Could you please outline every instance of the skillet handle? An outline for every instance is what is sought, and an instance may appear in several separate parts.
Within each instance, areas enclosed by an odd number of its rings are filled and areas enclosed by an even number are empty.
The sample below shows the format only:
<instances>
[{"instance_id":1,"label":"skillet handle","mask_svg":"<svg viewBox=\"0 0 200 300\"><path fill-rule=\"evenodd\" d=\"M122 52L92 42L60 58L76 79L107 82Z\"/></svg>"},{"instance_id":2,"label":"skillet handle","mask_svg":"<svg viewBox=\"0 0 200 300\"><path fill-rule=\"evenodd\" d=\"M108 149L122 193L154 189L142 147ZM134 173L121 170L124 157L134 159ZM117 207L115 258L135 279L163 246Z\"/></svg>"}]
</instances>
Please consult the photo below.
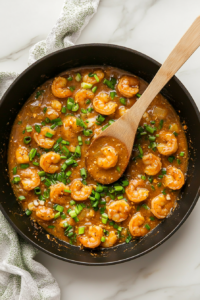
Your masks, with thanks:
<instances>
[{"instance_id":1,"label":"skillet handle","mask_svg":"<svg viewBox=\"0 0 200 300\"><path fill-rule=\"evenodd\" d=\"M166 84L175 74L179 69L189 58L195 51L200 45L200 15L193 23L169 55L154 77L150 84L145 91L141 97L129 111L131 115L131 110L135 111L134 112L134 118L139 120L148 107L152 101Z\"/></svg>"}]
</instances>

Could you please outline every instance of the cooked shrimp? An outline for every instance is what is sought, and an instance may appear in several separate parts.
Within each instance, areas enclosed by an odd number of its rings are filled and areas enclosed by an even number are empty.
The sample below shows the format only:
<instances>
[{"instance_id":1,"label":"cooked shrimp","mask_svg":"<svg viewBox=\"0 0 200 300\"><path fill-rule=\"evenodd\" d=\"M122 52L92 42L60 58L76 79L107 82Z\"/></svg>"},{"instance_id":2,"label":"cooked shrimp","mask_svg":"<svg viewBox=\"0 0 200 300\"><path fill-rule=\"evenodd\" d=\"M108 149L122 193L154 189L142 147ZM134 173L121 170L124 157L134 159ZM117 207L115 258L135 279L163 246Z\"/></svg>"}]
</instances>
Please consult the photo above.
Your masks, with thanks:
<instances>
[{"instance_id":1,"label":"cooked shrimp","mask_svg":"<svg viewBox=\"0 0 200 300\"><path fill-rule=\"evenodd\" d=\"M97 159L97 163L100 168L107 169L114 167L117 164L118 160L118 154L115 149L111 146L107 146L103 148L102 147L101 151L105 157L103 158L99 158Z\"/></svg>"},{"instance_id":2,"label":"cooked shrimp","mask_svg":"<svg viewBox=\"0 0 200 300\"><path fill-rule=\"evenodd\" d=\"M94 248L98 247L101 243L101 239L103 235L103 230L100 226L92 225L94 226L89 226L89 228L88 233L83 235L84 236L79 236L78 238L81 244L85 247L90 248Z\"/></svg>"},{"instance_id":3,"label":"cooked shrimp","mask_svg":"<svg viewBox=\"0 0 200 300\"><path fill-rule=\"evenodd\" d=\"M107 205L108 215L109 219L111 219L116 222L121 222L125 220L128 216L131 208L128 203L124 200L116 200L118 201L113 201L108 207Z\"/></svg>"},{"instance_id":4,"label":"cooked shrimp","mask_svg":"<svg viewBox=\"0 0 200 300\"><path fill-rule=\"evenodd\" d=\"M92 100L94 97L94 93L92 91L84 89L80 90L75 94L75 102L80 104L81 106L85 106L85 101L88 99Z\"/></svg>"},{"instance_id":5,"label":"cooked shrimp","mask_svg":"<svg viewBox=\"0 0 200 300\"><path fill-rule=\"evenodd\" d=\"M64 203L62 202L66 200L66 196L69 196L70 194L66 192L65 191L65 190L69 190L69 187L65 185L62 183L60 183L50 186L50 200L55 203L59 204Z\"/></svg>"},{"instance_id":6,"label":"cooked shrimp","mask_svg":"<svg viewBox=\"0 0 200 300\"><path fill-rule=\"evenodd\" d=\"M181 170L171 166L167 168L167 173L164 177L164 181L163 184L173 190L176 190L181 189L181 188L184 184L184 175Z\"/></svg>"},{"instance_id":7,"label":"cooked shrimp","mask_svg":"<svg viewBox=\"0 0 200 300\"><path fill-rule=\"evenodd\" d=\"M84 185L83 184L80 180L74 180L71 185L71 197L75 200L80 201L87 200L89 197L92 191L92 186L88 186Z\"/></svg>"},{"instance_id":8,"label":"cooked shrimp","mask_svg":"<svg viewBox=\"0 0 200 300\"><path fill-rule=\"evenodd\" d=\"M56 100L52 100L51 103L51 107L55 110L59 112L61 111L62 106L60 102L61 101Z\"/></svg>"},{"instance_id":9,"label":"cooked shrimp","mask_svg":"<svg viewBox=\"0 0 200 300\"><path fill-rule=\"evenodd\" d=\"M110 231L108 236L105 237L105 242L103 242L102 241L101 246L106 248L108 247L111 247L117 242L118 238L115 232L116 231Z\"/></svg>"},{"instance_id":10,"label":"cooked shrimp","mask_svg":"<svg viewBox=\"0 0 200 300\"><path fill-rule=\"evenodd\" d=\"M50 149L54 145L55 141L51 139L46 137L46 133L49 133L54 135L55 133L56 132L48 127L42 127L41 132L39 133L34 133L34 138L38 145L46 149Z\"/></svg>"},{"instance_id":11,"label":"cooked shrimp","mask_svg":"<svg viewBox=\"0 0 200 300\"><path fill-rule=\"evenodd\" d=\"M45 114L45 117L50 118L48 119L53 120L59 117L59 113L55 110L51 108L48 108Z\"/></svg>"},{"instance_id":12,"label":"cooked shrimp","mask_svg":"<svg viewBox=\"0 0 200 300\"><path fill-rule=\"evenodd\" d=\"M67 218L63 220L59 223L60 227L65 228L66 226L65 227L66 223L69 225L74 226L76 224L73 218L69 217L67 217Z\"/></svg>"},{"instance_id":13,"label":"cooked shrimp","mask_svg":"<svg viewBox=\"0 0 200 300\"><path fill-rule=\"evenodd\" d=\"M101 92L95 97L93 101L93 105L95 110L96 111L101 114L105 115L109 115L114 113L117 107L117 104L112 101L109 101L110 99L109 95L103 92Z\"/></svg>"},{"instance_id":14,"label":"cooked shrimp","mask_svg":"<svg viewBox=\"0 0 200 300\"><path fill-rule=\"evenodd\" d=\"M63 121L63 124L62 133L65 138L65 139L69 140L68 139L75 137L77 133L83 130L83 128L79 126L76 125L76 117L71 116L67 116Z\"/></svg>"},{"instance_id":15,"label":"cooked shrimp","mask_svg":"<svg viewBox=\"0 0 200 300\"><path fill-rule=\"evenodd\" d=\"M167 156L172 154L176 152L178 148L177 138L175 137L173 133L168 132L164 131L162 131L159 135L159 136L165 143L159 143L157 146L157 148L160 154L165 155Z\"/></svg>"},{"instance_id":16,"label":"cooked shrimp","mask_svg":"<svg viewBox=\"0 0 200 300\"><path fill-rule=\"evenodd\" d=\"M129 230L132 236L136 237L139 236L144 236L148 231L144 226L145 220L143 216L142 216L140 212L139 212L134 215L133 216L130 221L129 224Z\"/></svg>"},{"instance_id":17,"label":"cooked shrimp","mask_svg":"<svg viewBox=\"0 0 200 300\"><path fill-rule=\"evenodd\" d=\"M45 221L49 221L53 219L54 219L54 210L51 208L50 208L43 206L38 206L36 210L36 216L41 219Z\"/></svg>"},{"instance_id":18,"label":"cooked shrimp","mask_svg":"<svg viewBox=\"0 0 200 300\"><path fill-rule=\"evenodd\" d=\"M151 212L159 219L165 218L168 214L169 213L169 209L166 208L166 203L168 203L168 202L163 194L161 194L159 195L154 198L153 199L151 203Z\"/></svg>"},{"instance_id":19,"label":"cooked shrimp","mask_svg":"<svg viewBox=\"0 0 200 300\"><path fill-rule=\"evenodd\" d=\"M124 76L120 78L118 85L118 89L122 96L123 95L125 97L132 97L139 92L139 82L138 78L131 76Z\"/></svg>"},{"instance_id":20,"label":"cooked shrimp","mask_svg":"<svg viewBox=\"0 0 200 300\"><path fill-rule=\"evenodd\" d=\"M120 106L118 109L119 115L120 117L124 115L128 110L128 109L123 106Z\"/></svg>"},{"instance_id":21,"label":"cooked shrimp","mask_svg":"<svg viewBox=\"0 0 200 300\"><path fill-rule=\"evenodd\" d=\"M148 154L143 156L142 159L144 164L147 165L144 171L147 175L155 175L160 171L162 166L161 159L157 156L151 153Z\"/></svg>"},{"instance_id":22,"label":"cooked shrimp","mask_svg":"<svg viewBox=\"0 0 200 300\"><path fill-rule=\"evenodd\" d=\"M17 148L16 153L16 157L17 163L21 164L26 163L30 162L29 161L29 158L27 149L25 147L21 147L21 146Z\"/></svg>"},{"instance_id":23,"label":"cooked shrimp","mask_svg":"<svg viewBox=\"0 0 200 300\"><path fill-rule=\"evenodd\" d=\"M54 173L59 170L59 166L55 165L56 164L60 161L60 155L56 153L52 152L49 152L42 155L41 154L40 161L40 166L45 172L50 173Z\"/></svg>"},{"instance_id":24,"label":"cooked shrimp","mask_svg":"<svg viewBox=\"0 0 200 300\"><path fill-rule=\"evenodd\" d=\"M27 170L21 171L21 178L23 178L21 182L22 182L23 188L28 191L29 191L40 185L40 176L38 174L38 170L29 168L25 169Z\"/></svg>"},{"instance_id":25,"label":"cooked shrimp","mask_svg":"<svg viewBox=\"0 0 200 300\"><path fill-rule=\"evenodd\" d=\"M95 78L96 77L89 77L88 74L85 74L83 77L83 82L86 82L92 84L96 84L97 82ZM92 73L95 74L98 76L99 80L99 82L102 81L103 77L104 79L104 72L101 70L97 70Z\"/></svg>"},{"instance_id":26,"label":"cooked shrimp","mask_svg":"<svg viewBox=\"0 0 200 300\"><path fill-rule=\"evenodd\" d=\"M56 78L55 78L52 84L51 89L52 87L52 92L55 97L62 98L70 97L72 94L72 93L68 87L67 86L67 79L63 77L58 77Z\"/></svg>"},{"instance_id":27,"label":"cooked shrimp","mask_svg":"<svg viewBox=\"0 0 200 300\"><path fill-rule=\"evenodd\" d=\"M144 180L139 180L133 179L135 180L131 180L125 190L127 196L129 200L134 202L137 203L143 201L148 198L149 193L148 189L142 187L144 186Z\"/></svg>"}]
</instances>

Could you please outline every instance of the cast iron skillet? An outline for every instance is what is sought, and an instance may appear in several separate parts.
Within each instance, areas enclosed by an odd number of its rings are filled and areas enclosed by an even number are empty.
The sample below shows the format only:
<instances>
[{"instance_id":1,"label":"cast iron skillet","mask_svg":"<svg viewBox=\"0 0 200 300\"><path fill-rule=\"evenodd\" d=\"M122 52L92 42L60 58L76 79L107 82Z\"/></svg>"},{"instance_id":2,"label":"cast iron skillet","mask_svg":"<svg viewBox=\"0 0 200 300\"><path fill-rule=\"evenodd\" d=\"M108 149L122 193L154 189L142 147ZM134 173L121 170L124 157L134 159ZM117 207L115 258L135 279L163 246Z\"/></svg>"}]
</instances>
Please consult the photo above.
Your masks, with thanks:
<instances>
[{"instance_id":1,"label":"cast iron skillet","mask_svg":"<svg viewBox=\"0 0 200 300\"><path fill-rule=\"evenodd\" d=\"M9 180L7 170L7 152L10 132L13 123L20 109L34 90L48 79L53 77L61 72L71 68L93 65L108 65L126 70L140 77L149 83L161 65L149 57L136 51L119 46L102 44L89 44L85 45L74 46L51 54L39 60L24 71L13 83L2 98L0 109L0 147L1 151L0 160L0 182L1 186L0 207L4 215L17 232L28 241L41 250L57 258L74 263L88 265L105 265L114 264L127 261L138 257L145 254L159 246L171 236L180 227L190 214L196 203L199 195L200 158L195 155L200 152L200 141L199 137L200 127L200 114L192 98L186 89L176 77L172 78L167 86L162 90L162 94L167 98L180 116L182 122L184 122L188 127L186 134L189 142L190 156L187 181L182 190L180 203L171 216L162 222L156 230L150 232L148 236L139 241L135 241L130 243L107 249L86 250L82 251L77 247L69 245L53 237L47 237L47 232L40 228L36 229L33 225L30 220L22 211L13 194Z\"/></svg>"}]
</instances>

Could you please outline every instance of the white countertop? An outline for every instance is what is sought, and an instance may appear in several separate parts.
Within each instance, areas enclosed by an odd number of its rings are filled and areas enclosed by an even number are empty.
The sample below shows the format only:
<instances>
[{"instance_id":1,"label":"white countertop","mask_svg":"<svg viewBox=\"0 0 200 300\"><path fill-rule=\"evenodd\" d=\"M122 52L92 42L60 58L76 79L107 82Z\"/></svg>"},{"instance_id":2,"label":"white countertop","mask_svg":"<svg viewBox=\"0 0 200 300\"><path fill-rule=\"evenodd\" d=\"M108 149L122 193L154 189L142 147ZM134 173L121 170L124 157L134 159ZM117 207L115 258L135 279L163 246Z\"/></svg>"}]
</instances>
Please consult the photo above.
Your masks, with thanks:
<instances>
[{"instance_id":1,"label":"white countertop","mask_svg":"<svg viewBox=\"0 0 200 300\"><path fill-rule=\"evenodd\" d=\"M36 259L46 266L52 273L58 282L61 289L61 299L114 300L161 300L189 300L200 300L200 202L199 202L185 223L168 241L152 252L136 260L118 265L106 267L92 267L73 265L53 258L43 253L38 254ZM200 12L200 0L102 0L97 13L83 32L77 44L94 42L111 43L126 46L142 52L162 63L183 34ZM21 73L27 66L28 52L31 46L46 37L59 15L63 0L5 0L0 0L0 37L1 41L0 54L0 71L15 71ZM177 75L189 91L200 108L200 48L180 70Z\"/></svg>"}]
</instances>

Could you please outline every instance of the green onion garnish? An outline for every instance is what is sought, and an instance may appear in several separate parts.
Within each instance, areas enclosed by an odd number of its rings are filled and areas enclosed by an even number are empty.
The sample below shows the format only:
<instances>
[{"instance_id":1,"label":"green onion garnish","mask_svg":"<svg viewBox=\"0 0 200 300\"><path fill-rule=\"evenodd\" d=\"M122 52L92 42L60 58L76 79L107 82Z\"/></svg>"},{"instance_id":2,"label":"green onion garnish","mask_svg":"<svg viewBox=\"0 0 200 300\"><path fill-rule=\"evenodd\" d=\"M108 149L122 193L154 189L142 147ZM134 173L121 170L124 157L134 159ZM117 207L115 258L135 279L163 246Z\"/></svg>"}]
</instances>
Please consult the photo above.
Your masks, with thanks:
<instances>
[{"instance_id":1,"label":"green onion garnish","mask_svg":"<svg viewBox=\"0 0 200 300\"><path fill-rule=\"evenodd\" d=\"M182 158L185 154L185 152L180 152L179 156L180 155Z\"/></svg>"},{"instance_id":2,"label":"green onion garnish","mask_svg":"<svg viewBox=\"0 0 200 300\"><path fill-rule=\"evenodd\" d=\"M98 83L99 81L99 80L98 76L94 73L94 78L95 78Z\"/></svg>"},{"instance_id":3,"label":"green onion garnish","mask_svg":"<svg viewBox=\"0 0 200 300\"><path fill-rule=\"evenodd\" d=\"M85 82L82 82L81 85L82 88L85 89L91 89L93 85Z\"/></svg>"},{"instance_id":4,"label":"green onion garnish","mask_svg":"<svg viewBox=\"0 0 200 300\"><path fill-rule=\"evenodd\" d=\"M24 196L20 196L17 198L21 201L25 200L26 198Z\"/></svg>"},{"instance_id":5,"label":"green onion garnish","mask_svg":"<svg viewBox=\"0 0 200 300\"><path fill-rule=\"evenodd\" d=\"M142 97L141 96L141 94L137 93L136 96L138 98Z\"/></svg>"},{"instance_id":6,"label":"green onion garnish","mask_svg":"<svg viewBox=\"0 0 200 300\"><path fill-rule=\"evenodd\" d=\"M77 203L73 200L71 200L70 203L71 206L76 204Z\"/></svg>"},{"instance_id":7,"label":"green onion garnish","mask_svg":"<svg viewBox=\"0 0 200 300\"><path fill-rule=\"evenodd\" d=\"M72 81L73 80L72 76L70 76L66 79L69 81Z\"/></svg>"},{"instance_id":8,"label":"green onion garnish","mask_svg":"<svg viewBox=\"0 0 200 300\"><path fill-rule=\"evenodd\" d=\"M124 105L126 105L126 99L121 97L120 99L120 103Z\"/></svg>"},{"instance_id":9,"label":"green onion garnish","mask_svg":"<svg viewBox=\"0 0 200 300\"><path fill-rule=\"evenodd\" d=\"M26 127L26 131L28 132L32 132L32 126L28 125Z\"/></svg>"},{"instance_id":10,"label":"green onion garnish","mask_svg":"<svg viewBox=\"0 0 200 300\"><path fill-rule=\"evenodd\" d=\"M75 80L78 82L80 82L82 78L81 74L79 73L77 73L75 77Z\"/></svg>"},{"instance_id":11,"label":"green onion garnish","mask_svg":"<svg viewBox=\"0 0 200 300\"><path fill-rule=\"evenodd\" d=\"M66 113L66 107L63 106L61 110L61 113Z\"/></svg>"},{"instance_id":12,"label":"green onion garnish","mask_svg":"<svg viewBox=\"0 0 200 300\"><path fill-rule=\"evenodd\" d=\"M51 132L46 132L45 137L50 138L52 138L54 134L50 133Z\"/></svg>"},{"instance_id":13,"label":"green onion garnish","mask_svg":"<svg viewBox=\"0 0 200 300\"><path fill-rule=\"evenodd\" d=\"M21 164L20 167L22 169L27 169L29 166L29 164Z\"/></svg>"},{"instance_id":14,"label":"green onion garnish","mask_svg":"<svg viewBox=\"0 0 200 300\"><path fill-rule=\"evenodd\" d=\"M87 172L85 168L81 168L83 169L80 169L80 174L82 178L86 179L87 177Z\"/></svg>"},{"instance_id":15,"label":"green onion garnish","mask_svg":"<svg viewBox=\"0 0 200 300\"><path fill-rule=\"evenodd\" d=\"M150 224L146 224L144 225L147 230L150 230L152 228L148 225Z\"/></svg>"},{"instance_id":16,"label":"green onion garnish","mask_svg":"<svg viewBox=\"0 0 200 300\"><path fill-rule=\"evenodd\" d=\"M155 217L151 216L150 215L150 220L153 221L155 220Z\"/></svg>"},{"instance_id":17,"label":"green onion garnish","mask_svg":"<svg viewBox=\"0 0 200 300\"><path fill-rule=\"evenodd\" d=\"M39 133L41 132L41 127L40 126L36 124L35 127L36 132Z\"/></svg>"},{"instance_id":18,"label":"green onion garnish","mask_svg":"<svg viewBox=\"0 0 200 300\"><path fill-rule=\"evenodd\" d=\"M110 92L110 96L112 100L115 98L116 94L116 92Z\"/></svg>"},{"instance_id":19,"label":"green onion garnish","mask_svg":"<svg viewBox=\"0 0 200 300\"><path fill-rule=\"evenodd\" d=\"M84 226L80 227L78 229L78 234L84 234L85 228Z\"/></svg>"},{"instance_id":20,"label":"green onion garnish","mask_svg":"<svg viewBox=\"0 0 200 300\"><path fill-rule=\"evenodd\" d=\"M36 187L35 189L34 187L34 191L36 195L37 195L41 194L41 190L40 187Z\"/></svg>"},{"instance_id":21,"label":"green onion garnish","mask_svg":"<svg viewBox=\"0 0 200 300\"><path fill-rule=\"evenodd\" d=\"M29 144L31 141L31 137L30 136L26 136L26 138L25 136L23 140L25 144Z\"/></svg>"},{"instance_id":22,"label":"green onion garnish","mask_svg":"<svg viewBox=\"0 0 200 300\"><path fill-rule=\"evenodd\" d=\"M88 128L87 127L82 119L77 118L76 121L76 125L84 128Z\"/></svg>"},{"instance_id":23,"label":"green onion garnish","mask_svg":"<svg viewBox=\"0 0 200 300\"><path fill-rule=\"evenodd\" d=\"M120 174L121 170L119 166L117 166L116 169Z\"/></svg>"},{"instance_id":24,"label":"green onion garnish","mask_svg":"<svg viewBox=\"0 0 200 300\"><path fill-rule=\"evenodd\" d=\"M145 126L146 131L147 131L152 134L154 133L155 130L156 132L156 129L148 125Z\"/></svg>"},{"instance_id":25,"label":"green onion garnish","mask_svg":"<svg viewBox=\"0 0 200 300\"><path fill-rule=\"evenodd\" d=\"M45 176L46 175L45 171L39 171L38 174L40 177Z\"/></svg>"},{"instance_id":26,"label":"green onion garnish","mask_svg":"<svg viewBox=\"0 0 200 300\"><path fill-rule=\"evenodd\" d=\"M146 176L142 175L141 174L141 179L144 180L146 180Z\"/></svg>"},{"instance_id":27,"label":"green onion garnish","mask_svg":"<svg viewBox=\"0 0 200 300\"><path fill-rule=\"evenodd\" d=\"M47 107L44 107L43 110L44 115L45 114L47 110Z\"/></svg>"},{"instance_id":28,"label":"green onion garnish","mask_svg":"<svg viewBox=\"0 0 200 300\"><path fill-rule=\"evenodd\" d=\"M165 120L160 120L159 125L159 129L162 129L164 121Z\"/></svg>"},{"instance_id":29,"label":"green onion garnish","mask_svg":"<svg viewBox=\"0 0 200 300\"><path fill-rule=\"evenodd\" d=\"M105 242L106 238L104 236L101 238L101 242Z\"/></svg>"},{"instance_id":30,"label":"green onion garnish","mask_svg":"<svg viewBox=\"0 0 200 300\"><path fill-rule=\"evenodd\" d=\"M97 86L96 86L92 88L92 92L95 93L97 89ZM87 102L86 104L88 104Z\"/></svg>"},{"instance_id":31,"label":"green onion garnish","mask_svg":"<svg viewBox=\"0 0 200 300\"><path fill-rule=\"evenodd\" d=\"M28 209L25 211L26 216L27 215L28 216L32 214L32 211Z\"/></svg>"},{"instance_id":32,"label":"green onion garnish","mask_svg":"<svg viewBox=\"0 0 200 300\"><path fill-rule=\"evenodd\" d=\"M89 136L94 133L93 132L91 129L90 129L85 129L84 128L83 133L85 136Z\"/></svg>"},{"instance_id":33,"label":"green onion garnish","mask_svg":"<svg viewBox=\"0 0 200 300\"><path fill-rule=\"evenodd\" d=\"M61 212L63 212L64 208L63 206L59 205L57 205L55 210Z\"/></svg>"},{"instance_id":34,"label":"green onion garnish","mask_svg":"<svg viewBox=\"0 0 200 300\"><path fill-rule=\"evenodd\" d=\"M143 151L140 145L138 145L138 148L140 155L144 156L143 155Z\"/></svg>"},{"instance_id":35,"label":"green onion garnish","mask_svg":"<svg viewBox=\"0 0 200 300\"><path fill-rule=\"evenodd\" d=\"M33 147L29 153L30 162L31 161L32 161L35 156L37 152L38 151L34 148Z\"/></svg>"},{"instance_id":36,"label":"green onion garnish","mask_svg":"<svg viewBox=\"0 0 200 300\"><path fill-rule=\"evenodd\" d=\"M169 156L168 159L168 160L171 164L174 160L176 158L173 156Z\"/></svg>"},{"instance_id":37,"label":"green onion garnish","mask_svg":"<svg viewBox=\"0 0 200 300\"><path fill-rule=\"evenodd\" d=\"M54 215L54 219L58 219L56 218L60 217L60 212L58 212Z\"/></svg>"},{"instance_id":38,"label":"green onion garnish","mask_svg":"<svg viewBox=\"0 0 200 300\"><path fill-rule=\"evenodd\" d=\"M17 167L14 167L13 170L13 175L16 175L17 173Z\"/></svg>"}]
</instances>

